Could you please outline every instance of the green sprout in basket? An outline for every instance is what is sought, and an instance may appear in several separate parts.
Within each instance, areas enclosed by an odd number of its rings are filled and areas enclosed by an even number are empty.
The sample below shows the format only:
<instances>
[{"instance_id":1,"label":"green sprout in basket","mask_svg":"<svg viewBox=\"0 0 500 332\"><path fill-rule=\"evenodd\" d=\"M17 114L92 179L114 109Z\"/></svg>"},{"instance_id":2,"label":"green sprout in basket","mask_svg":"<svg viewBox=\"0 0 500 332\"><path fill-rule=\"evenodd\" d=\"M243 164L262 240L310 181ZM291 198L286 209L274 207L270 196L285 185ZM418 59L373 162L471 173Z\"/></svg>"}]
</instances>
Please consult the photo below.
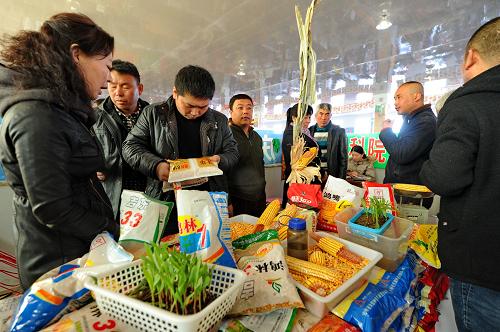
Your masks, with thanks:
<instances>
[{"instance_id":1,"label":"green sprout in basket","mask_svg":"<svg viewBox=\"0 0 500 332\"><path fill-rule=\"evenodd\" d=\"M370 202L369 207L366 207L366 203L362 200L362 204L365 209L370 215L376 226L376 228L380 228L380 222L384 223L387 218L387 211L391 211L392 207L389 201L385 200L384 198L374 197L370 197Z\"/></svg>"},{"instance_id":2,"label":"green sprout in basket","mask_svg":"<svg viewBox=\"0 0 500 332\"><path fill-rule=\"evenodd\" d=\"M156 306L178 314L186 315L196 313L202 310L212 299L209 292L209 288L211 281L211 271L207 264L195 255L190 255L173 250L161 245L153 244L150 246L146 244L146 254L143 258L143 263L142 268L146 282L139 288L148 288L146 292L149 296L151 303ZM139 294L140 290L133 293Z\"/></svg>"}]
</instances>

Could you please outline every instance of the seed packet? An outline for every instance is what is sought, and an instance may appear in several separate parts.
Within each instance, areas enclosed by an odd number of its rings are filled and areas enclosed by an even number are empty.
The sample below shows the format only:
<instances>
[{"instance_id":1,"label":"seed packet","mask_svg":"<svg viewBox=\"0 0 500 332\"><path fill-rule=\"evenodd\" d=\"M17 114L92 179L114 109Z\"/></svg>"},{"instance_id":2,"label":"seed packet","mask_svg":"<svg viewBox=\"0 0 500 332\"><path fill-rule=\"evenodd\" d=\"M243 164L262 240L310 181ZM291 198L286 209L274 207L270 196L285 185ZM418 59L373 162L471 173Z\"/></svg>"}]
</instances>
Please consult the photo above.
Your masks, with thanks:
<instances>
[{"instance_id":1,"label":"seed packet","mask_svg":"<svg viewBox=\"0 0 500 332\"><path fill-rule=\"evenodd\" d=\"M119 243L128 251L132 253L137 257L144 253L144 243L158 243L169 218L169 216L173 208L173 202L160 201L149 197L142 192L127 190L123 190L121 197L120 212L120 234Z\"/></svg>"},{"instance_id":2,"label":"seed packet","mask_svg":"<svg viewBox=\"0 0 500 332\"><path fill-rule=\"evenodd\" d=\"M170 170L168 182L173 183L181 182L187 180L195 179L213 176L221 175L224 173L218 167L216 163L214 163L207 157L203 157L199 158L180 159L172 160L168 160L170 166Z\"/></svg>"},{"instance_id":3,"label":"seed packet","mask_svg":"<svg viewBox=\"0 0 500 332\"><path fill-rule=\"evenodd\" d=\"M87 271L97 271L101 268L109 268L104 265L111 263L131 262L134 257L117 244L109 233L103 232L92 241L89 254L62 265L48 272L41 277L26 291L21 300L12 321L11 331L36 331L59 320L62 316L87 304L91 301L90 291L84 287L80 276Z\"/></svg>"},{"instance_id":4,"label":"seed packet","mask_svg":"<svg viewBox=\"0 0 500 332\"><path fill-rule=\"evenodd\" d=\"M395 200L392 186L389 184L383 184L372 182L363 182L363 187L365 190L365 194L364 196L366 205L369 206L370 197L374 197L383 198L391 204L393 210L391 214L396 215Z\"/></svg>"},{"instance_id":5,"label":"seed packet","mask_svg":"<svg viewBox=\"0 0 500 332\"><path fill-rule=\"evenodd\" d=\"M303 304L289 273L285 258L285 254L278 237L278 233L275 229L265 231L241 237L233 242L234 253L237 261L238 268L246 273L247 277L240 293L237 297L236 302L231 311L231 315L245 315L257 313L265 313L273 311L277 309L304 308Z\"/></svg>"},{"instance_id":6,"label":"seed packet","mask_svg":"<svg viewBox=\"0 0 500 332\"><path fill-rule=\"evenodd\" d=\"M211 192L191 190L179 190L176 197L178 217L179 236L180 248L181 252L190 253L195 253L199 256L206 262L235 268L236 266L232 253L231 246L231 231L227 208L227 193L221 192Z\"/></svg>"},{"instance_id":7,"label":"seed packet","mask_svg":"<svg viewBox=\"0 0 500 332\"><path fill-rule=\"evenodd\" d=\"M323 190L323 200L318 217L317 229L332 232L337 232L337 229L334 217L341 211L349 207L359 207L363 196L364 190L351 184L348 182L342 179L329 176L326 184Z\"/></svg>"}]
</instances>

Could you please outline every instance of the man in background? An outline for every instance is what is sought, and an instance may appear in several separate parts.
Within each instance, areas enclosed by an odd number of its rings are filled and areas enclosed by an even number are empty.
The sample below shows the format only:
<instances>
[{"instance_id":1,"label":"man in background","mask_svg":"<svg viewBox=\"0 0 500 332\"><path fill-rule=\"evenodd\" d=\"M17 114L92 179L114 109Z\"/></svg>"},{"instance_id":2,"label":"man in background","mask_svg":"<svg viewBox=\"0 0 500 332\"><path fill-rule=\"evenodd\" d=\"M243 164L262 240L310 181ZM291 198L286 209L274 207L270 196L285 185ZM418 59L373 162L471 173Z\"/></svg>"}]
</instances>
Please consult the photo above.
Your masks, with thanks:
<instances>
[{"instance_id":1,"label":"man in background","mask_svg":"<svg viewBox=\"0 0 500 332\"><path fill-rule=\"evenodd\" d=\"M310 127L309 126L309 131L316 141L321 151L321 164L322 182L326 181L328 175L338 178L345 179L347 174L348 157L347 144L347 137L344 129L339 126L335 125L331 122L331 115L332 108L330 104L321 102L315 115L316 120L316 124Z\"/></svg>"},{"instance_id":2,"label":"man in background","mask_svg":"<svg viewBox=\"0 0 500 332\"><path fill-rule=\"evenodd\" d=\"M500 136L500 16L482 25L472 36L467 43L462 71L465 84L448 97L439 115L436 141L430 153L430 158L423 166L420 174L424 184L441 197L438 230L438 252L442 265L442 270L450 276L450 288L456 323L459 331L495 331L500 327L500 237L500 226L497 209L500 205L500 152L498 143Z\"/></svg>"},{"instance_id":3,"label":"man in background","mask_svg":"<svg viewBox=\"0 0 500 332\"><path fill-rule=\"evenodd\" d=\"M230 112L230 128L238 145L239 159L235 167L227 175L230 197L234 215L247 214L259 217L265 209L266 205L264 158L262 148L263 142L261 136L252 128L253 110L253 101L251 97L245 94L237 94L232 97L229 102Z\"/></svg>"},{"instance_id":4,"label":"man in background","mask_svg":"<svg viewBox=\"0 0 500 332\"><path fill-rule=\"evenodd\" d=\"M410 81L402 84L397 90L394 97L395 101L395 107L398 114L403 116L403 124L398 135L395 134L392 129L393 122L388 119L384 121L383 128L380 133L379 137L390 156L385 171L384 183L399 183L422 184L419 177L419 173L423 163L429 158L429 154L436 135L436 118L429 104L424 105L424 90L422 84L414 81Z\"/></svg>"},{"instance_id":5,"label":"man in background","mask_svg":"<svg viewBox=\"0 0 500 332\"><path fill-rule=\"evenodd\" d=\"M111 201L115 217L119 216L120 201L122 190L126 189L140 191L144 191L146 187L146 176L134 170L122 158L122 144L130 131L135 124L139 116L148 103L140 98L143 90L139 72L135 65L129 62L120 60L113 60L108 85L108 96L97 108L97 120L93 128L102 147L105 161L105 169L97 174L102 183L104 188Z\"/></svg>"}]
</instances>

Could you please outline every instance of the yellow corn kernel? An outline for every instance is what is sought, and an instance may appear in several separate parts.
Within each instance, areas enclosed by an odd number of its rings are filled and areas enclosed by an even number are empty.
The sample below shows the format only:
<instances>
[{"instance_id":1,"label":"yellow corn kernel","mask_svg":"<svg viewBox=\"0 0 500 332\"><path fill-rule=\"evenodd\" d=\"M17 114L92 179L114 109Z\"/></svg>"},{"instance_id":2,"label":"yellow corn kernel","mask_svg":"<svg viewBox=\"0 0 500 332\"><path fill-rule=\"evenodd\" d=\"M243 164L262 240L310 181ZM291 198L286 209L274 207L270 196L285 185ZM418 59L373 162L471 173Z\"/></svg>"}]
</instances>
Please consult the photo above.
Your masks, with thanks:
<instances>
[{"instance_id":1,"label":"yellow corn kernel","mask_svg":"<svg viewBox=\"0 0 500 332\"><path fill-rule=\"evenodd\" d=\"M335 270L316 264L289 256L286 256L286 260L288 265L288 269L296 273L302 273L308 276L314 276L322 279L329 280L333 280L338 279L338 274Z\"/></svg>"},{"instance_id":2,"label":"yellow corn kernel","mask_svg":"<svg viewBox=\"0 0 500 332\"><path fill-rule=\"evenodd\" d=\"M326 258L324 253L320 251L314 251L309 257L309 261L311 262L322 266L326 266Z\"/></svg>"},{"instance_id":3,"label":"yellow corn kernel","mask_svg":"<svg viewBox=\"0 0 500 332\"><path fill-rule=\"evenodd\" d=\"M308 166L309 163L316 157L318 152L318 148L317 147L313 147L308 150L304 152L298 161L297 165L297 169L300 170L301 170Z\"/></svg>"},{"instance_id":4,"label":"yellow corn kernel","mask_svg":"<svg viewBox=\"0 0 500 332\"><path fill-rule=\"evenodd\" d=\"M333 239L326 237L322 237L318 242L318 246L323 250L331 255L336 256L337 256L338 252L344 247L343 244Z\"/></svg>"},{"instance_id":5,"label":"yellow corn kernel","mask_svg":"<svg viewBox=\"0 0 500 332\"><path fill-rule=\"evenodd\" d=\"M257 222L257 224L262 224L266 226L268 226L272 224L273 220L276 216L277 215L280 208L280 202L277 198L268 205L260 217Z\"/></svg>"},{"instance_id":6,"label":"yellow corn kernel","mask_svg":"<svg viewBox=\"0 0 500 332\"><path fill-rule=\"evenodd\" d=\"M231 222L230 226L231 232L231 240L233 241L238 238L252 233L255 229L255 225L247 223L241 222Z\"/></svg>"}]
</instances>

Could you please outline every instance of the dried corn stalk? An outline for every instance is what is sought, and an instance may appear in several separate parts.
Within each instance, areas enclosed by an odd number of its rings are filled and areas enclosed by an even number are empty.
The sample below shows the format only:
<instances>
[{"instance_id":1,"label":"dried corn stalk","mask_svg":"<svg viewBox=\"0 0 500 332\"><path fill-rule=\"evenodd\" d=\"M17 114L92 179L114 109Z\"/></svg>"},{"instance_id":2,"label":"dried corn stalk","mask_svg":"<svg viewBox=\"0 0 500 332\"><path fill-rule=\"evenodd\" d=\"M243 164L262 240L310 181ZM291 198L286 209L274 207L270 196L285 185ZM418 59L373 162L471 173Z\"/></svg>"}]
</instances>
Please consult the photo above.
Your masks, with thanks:
<instances>
[{"instance_id":1,"label":"dried corn stalk","mask_svg":"<svg viewBox=\"0 0 500 332\"><path fill-rule=\"evenodd\" d=\"M296 4L295 9L297 24L300 40L300 53L299 57L300 77L300 93L297 116L294 121L293 128L293 144L291 150L291 173L287 180L288 183L311 183L315 177L320 178L319 166L309 166L303 167L303 157L307 152L304 148L305 143L302 134L302 126L308 104L314 104L316 97L316 92L315 88L316 82L316 56L312 46L311 26L314 9L319 0L312 0L312 1L306 12L305 20L304 22L298 6ZM306 158L311 162L314 158Z\"/></svg>"},{"instance_id":2,"label":"dried corn stalk","mask_svg":"<svg viewBox=\"0 0 500 332\"><path fill-rule=\"evenodd\" d=\"M300 75L300 93L297 118L294 122L293 140L294 144L296 143L301 134L302 124L308 104L314 104L316 97L315 84L316 86L316 56L312 46L311 26L314 9L320 0L313 0L307 10L305 20L304 22L299 8L296 4L295 10L298 29L300 40L300 53L299 57Z\"/></svg>"}]
</instances>

